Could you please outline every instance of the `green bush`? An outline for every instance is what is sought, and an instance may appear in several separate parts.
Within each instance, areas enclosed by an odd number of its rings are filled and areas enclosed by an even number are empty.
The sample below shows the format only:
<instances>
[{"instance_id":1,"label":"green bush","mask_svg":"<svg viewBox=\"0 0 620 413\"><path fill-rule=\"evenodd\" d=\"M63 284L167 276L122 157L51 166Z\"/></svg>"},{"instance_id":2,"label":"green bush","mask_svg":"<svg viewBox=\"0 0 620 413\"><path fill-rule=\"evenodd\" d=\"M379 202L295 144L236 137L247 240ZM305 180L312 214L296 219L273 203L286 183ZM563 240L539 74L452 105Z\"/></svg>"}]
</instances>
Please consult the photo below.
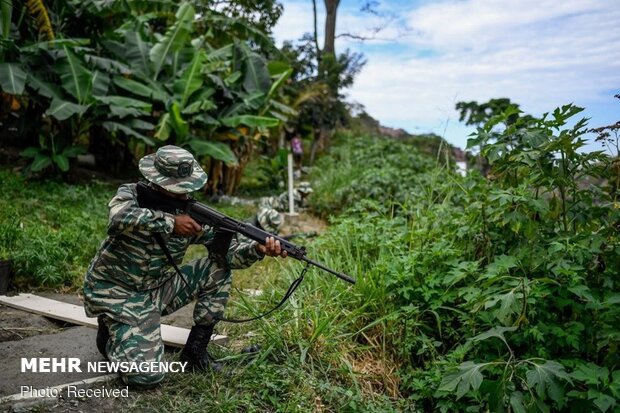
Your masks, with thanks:
<instances>
[{"instance_id":1,"label":"green bush","mask_svg":"<svg viewBox=\"0 0 620 413\"><path fill-rule=\"evenodd\" d=\"M318 190L313 204L318 211L344 211L321 244L330 256L326 258L358 276L356 289L341 311L365 308L356 320L358 331L366 331L355 339L389 354L399 367L400 391L428 411L614 411L620 407L619 329L620 208L613 196L618 188L610 188L612 159L599 152L583 153L585 120L566 126L581 109L568 105L541 119L506 122L516 112L511 108L479 129L470 144L480 146L493 167L487 179L474 171L464 178L420 158L413 148L404 143L351 137L314 171ZM368 325L382 326L372 337Z\"/></svg>"}]
</instances>

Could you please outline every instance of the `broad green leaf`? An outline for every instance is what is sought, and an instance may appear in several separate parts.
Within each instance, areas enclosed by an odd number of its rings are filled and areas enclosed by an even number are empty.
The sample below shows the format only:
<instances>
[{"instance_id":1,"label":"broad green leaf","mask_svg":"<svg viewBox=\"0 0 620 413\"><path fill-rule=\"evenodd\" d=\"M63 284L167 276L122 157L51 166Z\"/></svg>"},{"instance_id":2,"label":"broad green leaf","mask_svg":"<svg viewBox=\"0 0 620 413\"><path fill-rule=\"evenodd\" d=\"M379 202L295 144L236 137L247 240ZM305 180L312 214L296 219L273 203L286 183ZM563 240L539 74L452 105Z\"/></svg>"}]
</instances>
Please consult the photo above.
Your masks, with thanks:
<instances>
[{"instance_id":1,"label":"broad green leaf","mask_svg":"<svg viewBox=\"0 0 620 413\"><path fill-rule=\"evenodd\" d=\"M149 55L150 61L154 63L154 74L153 79L156 79L166 60L172 53L180 49L184 44L192 30L195 11L192 5L186 2L181 4L175 16L177 20L168 30L161 40L151 48Z\"/></svg>"},{"instance_id":2,"label":"broad green leaf","mask_svg":"<svg viewBox=\"0 0 620 413\"><path fill-rule=\"evenodd\" d=\"M244 62L245 69L243 85L245 90L249 93L259 91L265 94L270 90L271 84L271 80L267 68L265 60L263 57L253 52L251 52L246 55Z\"/></svg>"},{"instance_id":3,"label":"broad green leaf","mask_svg":"<svg viewBox=\"0 0 620 413\"><path fill-rule=\"evenodd\" d=\"M272 98L275 93L281 86L291 75L293 73L293 69L290 69L285 72L281 74L276 78L272 84L268 93L267 96L268 99Z\"/></svg>"},{"instance_id":4,"label":"broad green leaf","mask_svg":"<svg viewBox=\"0 0 620 413\"><path fill-rule=\"evenodd\" d=\"M92 95L96 97L105 96L108 92L110 80L110 76L106 74L96 70L93 74L92 80L91 91Z\"/></svg>"},{"instance_id":5,"label":"broad green leaf","mask_svg":"<svg viewBox=\"0 0 620 413\"><path fill-rule=\"evenodd\" d=\"M285 115L292 117L298 116L299 112L293 108L287 105L272 99L268 102L274 109L280 112Z\"/></svg>"},{"instance_id":6,"label":"broad green leaf","mask_svg":"<svg viewBox=\"0 0 620 413\"><path fill-rule=\"evenodd\" d=\"M33 158L38 155L41 151L40 148L36 147L29 147L27 148L21 152L20 151L20 156L26 157Z\"/></svg>"},{"instance_id":7,"label":"broad green leaf","mask_svg":"<svg viewBox=\"0 0 620 413\"><path fill-rule=\"evenodd\" d=\"M127 75L132 73L132 70L128 66L121 62L110 58L106 58L94 55L86 55L85 60L96 68L108 73L119 73Z\"/></svg>"},{"instance_id":8,"label":"broad green leaf","mask_svg":"<svg viewBox=\"0 0 620 413\"><path fill-rule=\"evenodd\" d=\"M144 75L150 77L151 71L151 65L149 55L152 45L143 39L141 33L134 31L127 31L125 34L125 39L126 47L125 58L132 68L136 69Z\"/></svg>"},{"instance_id":9,"label":"broad green leaf","mask_svg":"<svg viewBox=\"0 0 620 413\"><path fill-rule=\"evenodd\" d=\"M453 392L456 388L457 398L458 400L470 390L475 391L479 388L483 380L481 372L488 364L476 364L471 361L466 361L459 366L457 371L448 375L443 378L438 390Z\"/></svg>"},{"instance_id":10,"label":"broad green leaf","mask_svg":"<svg viewBox=\"0 0 620 413\"><path fill-rule=\"evenodd\" d=\"M170 122L170 113L165 113L160 119L158 124L157 129L154 135L155 138L161 141L165 141L169 139L172 128Z\"/></svg>"},{"instance_id":11,"label":"broad green leaf","mask_svg":"<svg viewBox=\"0 0 620 413\"><path fill-rule=\"evenodd\" d=\"M77 155L85 153L85 151L82 147L76 146L69 146L65 148L64 148L62 152L62 155L66 156L68 158L76 157Z\"/></svg>"},{"instance_id":12,"label":"broad green leaf","mask_svg":"<svg viewBox=\"0 0 620 413\"><path fill-rule=\"evenodd\" d=\"M202 71L206 57L204 51L200 50L195 55L192 61L185 69L179 79L174 82L173 91L174 91L175 99L180 102L181 107L185 108L189 99L192 94L201 88L204 82Z\"/></svg>"},{"instance_id":13,"label":"broad green leaf","mask_svg":"<svg viewBox=\"0 0 620 413\"><path fill-rule=\"evenodd\" d=\"M16 95L21 95L24 91L27 74L18 63L0 63L0 86L5 93Z\"/></svg>"},{"instance_id":14,"label":"broad green leaf","mask_svg":"<svg viewBox=\"0 0 620 413\"><path fill-rule=\"evenodd\" d=\"M160 102L164 102L169 98L163 90L158 88L151 84L147 84L139 82L139 81L122 77L115 77L113 80L114 84L123 89L139 96L144 97L155 100Z\"/></svg>"},{"instance_id":15,"label":"broad green leaf","mask_svg":"<svg viewBox=\"0 0 620 413\"><path fill-rule=\"evenodd\" d=\"M617 401L612 397L606 394L593 389L588 390L588 399L592 400L595 406L602 412L606 412L617 404Z\"/></svg>"},{"instance_id":16,"label":"broad green leaf","mask_svg":"<svg viewBox=\"0 0 620 413\"><path fill-rule=\"evenodd\" d=\"M90 97L90 93L92 85L92 73L83 66L81 61L69 47L63 46L65 56L57 62L56 67L60 77L62 87L77 100L79 104L87 103Z\"/></svg>"},{"instance_id":17,"label":"broad green leaf","mask_svg":"<svg viewBox=\"0 0 620 413\"><path fill-rule=\"evenodd\" d=\"M280 122L279 120L274 118L261 116L247 115L239 115L225 118L220 120L223 125L231 127L236 127L242 125L253 127L273 127L277 126Z\"/></svg>"},{"instance_id":18,"label":"broad green leaf","mask_svg":"<svg viewBox=\"0 0 620 413\"><path fill-rule=\"evenodd\" d=\"M28 82L29 86L36 90L39 94L48 98L53 99L63 100L63 93L61 89L56 85L42 80L32 74L28 75Z\"/></svg>"},{"instance_id":19,"label":"broad green leaf","mask_svg":"<svg viewBox=\"0 0 620 413\"><path fill-rule=\"evenodd\" d=\"M218 107L216 105L213 101L207 99L207 100L196 101L186 107L182 112L184 114L196 114L194 113L209 111Z\"/></svg>"},{"instance_id":20,"label":"broad green leaf","mask_svg":"<svg viewBox=\"0 0 620 413\"><path fill-rule=\"evenodd\" d=\"M287 62L283 61L270 61L267 63L268 71L271 77L272 76L276 76L280 75L285 72L289 71L291 69L289 64Z\"/></svg>"},{"instance_id":21,"label":"broad green leaf","mask_svg":"<svg viewBox=\"0 0 620 413\"><path fill-rule=\"evenodd\" d=\"M34 172L38 172L46 168L52 164L52 159L48 156L40 153L35 156L35 157L31 165L30 164L30 169Z\"/></svg>"},{"instance_id":22,"label":"broad green leaf","mask_svg":"<svg viewBox=\"0 0 620 413\"><path fill-rule=\"evenodd\" d=\"M482 341L492 337L496 337L501 339L507 345L508 345L504 336L504 333L509 332L516 331L518 327L507 327L497 326L470 339L472 341Z\"/></svg>"},{"instance_id":23,"label":"broad green leaf","mask_svg":"<svg viewBox=\"0 0 620 413\"><path fill-rule=\"evenodd\" d=\"M139 133L132 129L132 128L117 122L107 121L108 122L103 122L102 126L110 132L121 132L128 136L134 137L139 139L145 143L150 146L155 146L155 142L150 138Z\"/></svg>"},{"instance_id":24,"label":"broad green leaf","mask_svg":"<svg viewBox=\"0 0 620 413\"><path fill-rule=\"evenodd\" d=\"M557 403L561 403L563 395L562 389L558 385L555 378L560 378L570 382L570 378L565 371L563 366L557 362L548 360L542 365L531 362L534 368L526 372L526 377L528 386L536 390L536 392L541 399L544 399L546 393Z\"/></svg>"},{"instance_id":25,"label":"broad green leaf","mask_svg":"<svg viewBox=\"0 0 620 413\"><path fill-rule=\"evenodd\" d=\"M510 405L515 413L526 413L526 410L524 404L523 398L523 394L518 391L516 391L510 394Z\"/></svg>"},{"instance_id":26,"label":"broad green leaf","mask_svg":"<svg viewBox=\"0 0 620 413\"><path fill-rule=\"evenodd\" d=\"M61 154L56 154L52 156L52 158L53 162L58 166L61 171L66 172L68 171L70 167L69 163L69 159L65 156Z\"/></svg>"},{"instance_id":27,"label":"broad green leaf","mask_svg":"<svg viewBox=\"0 0 620 413\"><path fill-rule=\"evenodd\" d=\"M76 114L81 115L88 109L88 105L81 105L59 99L53 99L48 110L44 113L61 121L65 120Z\"/></svg>"},{"instance_id":28,"label":"broad green leaf","mask_svg":"<svg viewBox=\"0 0 620 413\"><path fill-rule=\"evenodd\" d=\"M9 37L11 25L12 9L13 9L12 0L0 0L0 35L3 39L7 39Z\"/></svg>"},{"instance_id":29,"label":"broad green leaf","mask_svg":"<svg viewBox=\"0 0 620 413\"><path fill-rule=\"evenodd\" d=\"M178 138L182 141L186 139L189 133L189 123L183 119L181 115L180 108L178 104L175 101L171 106L169 113L170 117L170 123L174 130Z\"/></svg>"},{"instance_id":30,"label":"broad green leaf","mask_svg":"<svg viewBox=\"0 0 620 413\"><path fill-rule=\"evenodd\" d=\"M193 139L188 142L190 146L196 155L201 156L207 155L215 159L220 160L230 165L237 165L238 163L237 158L227 144L220 142L209 141L196 139Z\"/></svg>"},{"instance_id":31,"label":"broad green leaf","mask_svg":"<svg viewBox=\"0 0 620 413\"><path fill-rule=\"evenodd\" d=\"M98 98L98 100L105 104L109 105L112 115L122 118L127 116L138 117L150 114L152 110L152 105L146 102L122 96L106 96Z\"/></svg>"}]
</instances>

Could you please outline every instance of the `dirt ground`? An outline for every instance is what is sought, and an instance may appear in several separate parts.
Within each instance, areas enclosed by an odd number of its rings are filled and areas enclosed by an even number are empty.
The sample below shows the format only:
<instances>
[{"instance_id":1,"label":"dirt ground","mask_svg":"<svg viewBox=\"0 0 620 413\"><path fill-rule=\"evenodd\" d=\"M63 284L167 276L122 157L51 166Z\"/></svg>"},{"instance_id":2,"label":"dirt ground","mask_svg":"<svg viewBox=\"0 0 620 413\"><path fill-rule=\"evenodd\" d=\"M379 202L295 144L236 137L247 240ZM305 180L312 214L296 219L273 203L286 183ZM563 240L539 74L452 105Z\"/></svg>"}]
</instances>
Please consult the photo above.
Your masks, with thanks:
<instances>
[{"instance_id":1,"label":"dirt ground","mask_svg":"<svg viewBox=\"0 0 620 413\"><path fill-rule=\"evenodd\" d=\"M0 359L2 363L0 370L0 412L83 412L104 413L130 410L141 411L135 405L135 399L141 392L130 388L128 397L66 397L20 401L3 401L4 397L20 394L23 386L35 389L44 389L102 375L99 373L21 373L21 359L39 357L78 357L82 364L104 360L95 347L96 329L88 327L78 326L0 305ZM302 234L291 241L303 245L306 237L322 232L326 227L326 223L305 213L294 217L286 216L281 235ZM170 315L162 318L162 323L188 328L192 326L193 303ZM34 294L77 305L83 305L80 295L61 294L52 292L37 292ZM124 385L117 379L101 383L91 384L91 388L124 389ZM167 357L171 357L170 352L179 350L169 349ZM154 393L160 390L149 390ZM234 347L235 343L228 344Z\"/></svg>"}]
</instances>

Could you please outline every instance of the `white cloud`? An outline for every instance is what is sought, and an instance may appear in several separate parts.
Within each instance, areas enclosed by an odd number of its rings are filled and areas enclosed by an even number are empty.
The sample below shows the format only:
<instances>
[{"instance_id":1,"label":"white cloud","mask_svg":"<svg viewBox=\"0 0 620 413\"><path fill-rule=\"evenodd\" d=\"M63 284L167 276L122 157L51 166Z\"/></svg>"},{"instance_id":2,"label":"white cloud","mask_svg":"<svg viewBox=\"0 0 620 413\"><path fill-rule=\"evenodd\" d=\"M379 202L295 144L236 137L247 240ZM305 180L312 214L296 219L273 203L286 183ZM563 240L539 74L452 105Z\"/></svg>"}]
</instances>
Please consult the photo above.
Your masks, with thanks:
<instances>
[{"instance_id":1,"label":"white cloud","mask_svg":"<svg viewBox=\"0 0 620 413\"><path fill-rule=\"evenodd\" d=\"M449 0L428 2L401 15L413 30L408 36L400 37L392 43L367 42L361 45L349 42L339 41L336 48L350 47L364 52L368 61L349 93L351 99L365 105L369 113L385 124L415 130L417 125L441 133L447 120L456 121L455 102L462 100L484 101L497 97L509 97L527 112L537 115L569 102L588 106L615 104L609 90L620 90L620 11L616 1L602 0ZM340 9L339 28L361 32L369 21L346 9ZM310 15L299 15L297 28L308 21L307 32L312 28L311 4ZM290 12L298 13L299 4L286 1L285 18ZM461 144L465 138L446 137ZM395 10L403 4L391 3Z\"/></svg>"}]
</instances>

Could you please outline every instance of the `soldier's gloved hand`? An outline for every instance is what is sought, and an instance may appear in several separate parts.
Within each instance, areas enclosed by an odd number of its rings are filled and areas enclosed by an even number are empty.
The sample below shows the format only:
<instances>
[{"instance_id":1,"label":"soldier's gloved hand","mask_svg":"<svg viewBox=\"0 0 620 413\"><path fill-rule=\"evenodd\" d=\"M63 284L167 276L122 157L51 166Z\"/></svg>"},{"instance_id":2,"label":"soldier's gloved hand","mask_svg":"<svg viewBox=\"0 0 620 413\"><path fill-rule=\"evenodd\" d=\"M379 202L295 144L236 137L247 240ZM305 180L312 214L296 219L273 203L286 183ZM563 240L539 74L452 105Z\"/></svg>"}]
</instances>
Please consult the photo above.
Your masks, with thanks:
<instances>
[{"instance_id":1,"label":"soldier's gloved hand","mask_svg":"<svg viewBox=\"0 0 620 413\"><path fill-rule=\"evenodd\" d=\"M256 249L258 252L268 256L279 256L283 258L287 257L287 252L281 248L280 241L272 237L267 237L265 244L266 245L256 244Z\"/></svg>"},{"instance_id":2,"label":"soldier's gloved hand","mask_svg":"<svg viewBox=\"0 0 620 413\"><path fill-rule=\"evenodd\" d=\"M187 237L192 236L198 235L202 231L202 227L192 218L188 215L175 215L174 234Z\"/></svg>"}]
</instances>

